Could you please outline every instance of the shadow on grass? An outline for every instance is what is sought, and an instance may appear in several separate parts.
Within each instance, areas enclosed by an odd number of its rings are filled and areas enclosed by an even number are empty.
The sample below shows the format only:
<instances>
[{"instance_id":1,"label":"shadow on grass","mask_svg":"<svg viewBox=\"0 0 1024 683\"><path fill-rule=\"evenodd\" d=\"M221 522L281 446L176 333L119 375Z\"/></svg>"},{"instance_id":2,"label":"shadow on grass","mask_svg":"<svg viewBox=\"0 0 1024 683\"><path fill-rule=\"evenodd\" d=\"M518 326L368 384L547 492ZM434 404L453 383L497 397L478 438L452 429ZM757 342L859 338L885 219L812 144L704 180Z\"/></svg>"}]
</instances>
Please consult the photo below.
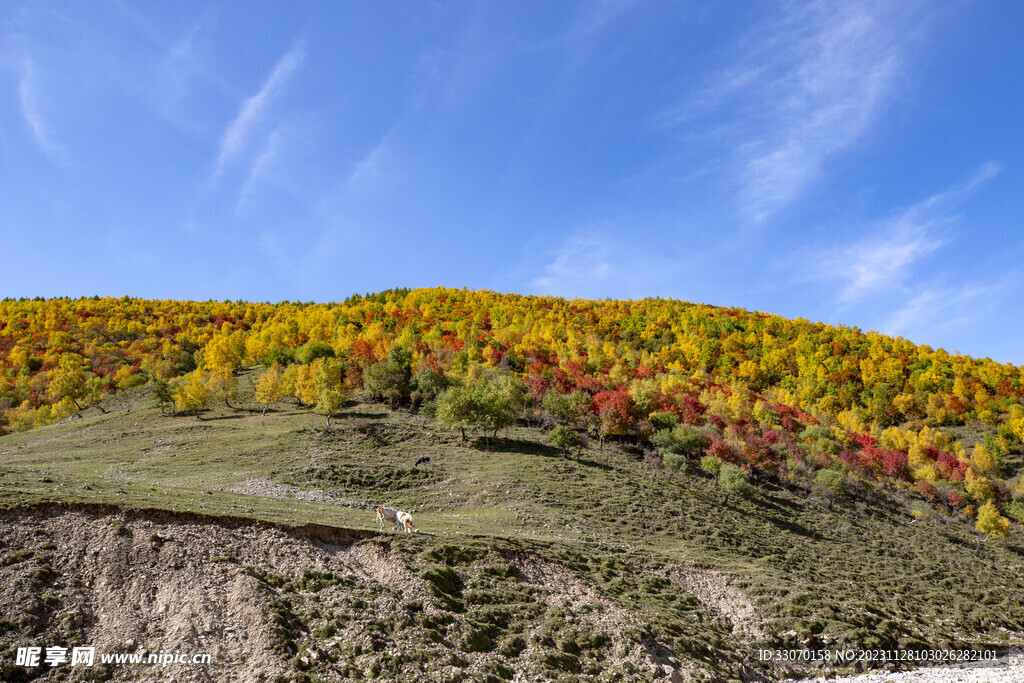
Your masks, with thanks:
<instances>
[{"instance_id":1,"label":"shadow on grass","mask_svg":"<svg viewBox=\"0 0 1024 683\"><path fill-rule=\"evenodd\" d=\"M587 458L565 454L559 449L553 446L532 441L504 437L496 438L491 437L489 448L484 437L476 437L463 443L463 446L475 449L485 454L510 454L531 455L566 462L572 462L585 467L599 469L605 471L617 471L616 467L607 462L601 462Z\"/></svg>"},{"instance_id":2,"label":"shadow on grass","mask_svg":"<svg viewBox=\"0 0 1024 683\"><path fill-rule=\"evenodd\" d=\"M248 416L244 414L230 414L228 415L218 415L214 416L204 417L199 421L204 422L211 422L227 420L235 420L237 419ZM256 411L256 414L259 414L259 411Z\"/></svg>"},{"instance_id":3,"label":"shadow on grass","mask_svg":"<svg viewBox=\"0 0 1024 683\"><path fill-rule=\"evenodd\" d=\"M336 418L341 419L354 419L377 420L384 420L389 416L385 413L375 413L360 411L350 411L346 410L335 414Z\"/></svg>"},{"instance_id":4,"label":"shadow on grass","mask_svg":"<svg viewBox=\"0 0 1024 683\"><path fill-rule=\"evenodd\" d=\"M764 519L779 529L787 531L797 535L812 539L818 539L817 532L793 521L788 519L765 515Z\"/></svg>"},{"instance_id":5,"label":"shadow on grass","mask_svg":"<svg viewBox=\"0 0 1024 683\"><path fill-rule=\"evenodd\" d=\"M542 456L543 457L556 457L561 458L561 451L551 446L529 441L502 437L489 439L489 446L486 439L482 437L467 439L462 445L486 453L505 453Z\"/></svg>"}]
</instances>

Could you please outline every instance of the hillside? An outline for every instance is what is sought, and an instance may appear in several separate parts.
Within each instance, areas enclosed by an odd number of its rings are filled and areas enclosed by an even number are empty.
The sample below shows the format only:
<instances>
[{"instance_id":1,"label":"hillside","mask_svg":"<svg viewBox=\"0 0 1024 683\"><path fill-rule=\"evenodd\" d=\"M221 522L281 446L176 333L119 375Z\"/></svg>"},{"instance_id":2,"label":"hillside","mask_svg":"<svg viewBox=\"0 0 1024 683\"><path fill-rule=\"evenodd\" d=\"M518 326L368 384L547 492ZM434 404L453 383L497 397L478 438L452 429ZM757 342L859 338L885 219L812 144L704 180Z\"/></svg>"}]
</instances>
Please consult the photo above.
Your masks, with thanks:
<instances>
[{"instance_id":1,"label":"hillside","mask_svg":"<svg viewBox=\"0 0 1024 683\"><path fill-rule=\"evenodd\" d=\"M440 289L384 292L333 304L153 301L98 298L0 302L0 502L7 510L0 541L0 633L5 680L45 673L12 666L15 647L38 640L195 652L211 647L223 668L180 670L175 680L329 680L360 677L499 680L513 678L648 680L654 675L697 680L776 678L816 668L758 661L758 649L981 649L1004 653L1024 642L1021 473L1024 432L1024 371L854 329L669 300L583 301ZM373 509L382 504L413 511L418 534L378 534Z\"/></svg>"},{"instance_id":2,"label":"hillside","mask_svg":"<svg viewBox=\"0 0 1024 683\"><path fill-rule=\"evenodd\" d=\"M494 432L519 420L563 429L557 441L565 448L579 440L612 440L645 446L652 467L682 468L685 457L707 455L753 476L814 485L837 494L881 487L917 496L921 515L935 503L977 519L979 531L1005 536L1012 520L1024 521L1021 474L1024 433L1024 370L854 329L669 300L589 301L435 289L394 290L331 304L154 301L123 299L4 300L0 305L0 433L37 428L68 417L111 394L142 385L154 387L166 407L196 414L221 399L228 406L238 389L237 370L259 363L268 369L256 394L266 407L290 396L328 418L355 393L438 417L446 426Z\"/></svg>"},{"instance_id":3,"label":"hillside","mask_svg":"<svg viewBox=\"0 0 1024 683\"><path fill-rule=\"evenodd\" d=\"M1017 532L982 543L970 520L936 511L915 517L908 501L881 491L826 498L802 486L763 479L749 498L730 495L694 464L688 472L653 477L639 447L609 441L566 456L549 444L544 429L516 424L486 444L440 426L435 419L385 404L350 401L340 408L328 429L323 418L288 402L262 413L249 392L258 370L242 370L234 408L212 406L202 417L162 414L145 388L130 389L62 424L2 437L0 478L5 512L0 564L5 676L14 681L13 647L42 638L113 646L131 641L152 651L215 651L222 663L213 680L259 680L231 666L248 657L263 674L309 680L378 675L389 681L429 675L437 680L502 679L518 674L568 680L599 672L609 680L650 680L655 666L672 666L688 679L728 680L795 673L757 662L757 647L990 648L1002 652L1022 642L1023 547ZM414 511L418 535L378 534L371 507L386 503ZM411 467L421 454L432 457L431 469Z\"/></svg>"}]
</instances>

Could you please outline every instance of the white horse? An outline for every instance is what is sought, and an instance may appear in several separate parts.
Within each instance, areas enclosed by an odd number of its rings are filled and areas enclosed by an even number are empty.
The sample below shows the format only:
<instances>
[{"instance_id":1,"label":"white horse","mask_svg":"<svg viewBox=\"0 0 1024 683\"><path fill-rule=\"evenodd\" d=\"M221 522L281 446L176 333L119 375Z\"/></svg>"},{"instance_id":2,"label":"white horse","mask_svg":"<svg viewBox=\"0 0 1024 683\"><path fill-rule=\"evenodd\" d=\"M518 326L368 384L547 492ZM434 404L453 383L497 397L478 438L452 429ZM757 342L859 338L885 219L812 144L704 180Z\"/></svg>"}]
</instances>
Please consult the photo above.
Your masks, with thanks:
<instances>
[{"instance_id":1,"label":"white horse","mask_svg":"<svg viewBox=\"0 0 1024 683\"><path fill-rule=\"evenodd\" d=\"M399 511L393 508L387 507L378 507L376 513L376 518L378 522L380 532L384 531L385 522L393 522L395 532L399 530Z\"/></svg>"},{"instance_id":2,"label":"white horse","mask_svg":"<svg viewBox=\"0 0 1024 683\"><path fill-rule=\"evenodd\" d=\"M411 533L414 529L412 516L409 512L401 511L397 511L397 525L402 532Z\"/></svg>"}]
</instances>

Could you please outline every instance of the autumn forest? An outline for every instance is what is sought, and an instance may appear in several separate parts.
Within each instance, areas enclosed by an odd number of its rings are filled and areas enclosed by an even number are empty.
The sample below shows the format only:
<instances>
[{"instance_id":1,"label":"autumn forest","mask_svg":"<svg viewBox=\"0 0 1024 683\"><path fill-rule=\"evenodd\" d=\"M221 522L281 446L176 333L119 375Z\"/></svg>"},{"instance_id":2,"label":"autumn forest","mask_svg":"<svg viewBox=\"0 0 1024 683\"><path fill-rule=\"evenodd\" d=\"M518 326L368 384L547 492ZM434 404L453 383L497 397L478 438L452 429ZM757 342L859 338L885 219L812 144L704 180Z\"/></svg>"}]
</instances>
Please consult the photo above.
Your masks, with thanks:
<instances>
[{"instance_id":1,"label":"autumn forest","mask_svg":"<svg viewBox=\"0 0 1024 683\"><path fill-rule=\"evenodd\" d=\"M353 297L338 304L158 301L123 298L8 300L0 301L0 435L38 428L68 419L107 396L135 388L151 392L154 401L183 420L200 420L213 401L233 407L240 368L259 367L254 394L263 413L286 400L321 414L326 423L355 392L393 407L431 415L466 439L489 440L517 421L546 428L552 444L565 451L610 440L633 444L657 477L693 466L736 477L735 492L744 494L744 481L771 479L806 486L823 496L879 490L911 498L917 505L971 518L979 531L999 537L1024 520L1021 466L1024 438L1024 368L951 353L890 336L759 313L662 299L589 301L449 289L400 290Z\"/></svg>"}]
</instances>

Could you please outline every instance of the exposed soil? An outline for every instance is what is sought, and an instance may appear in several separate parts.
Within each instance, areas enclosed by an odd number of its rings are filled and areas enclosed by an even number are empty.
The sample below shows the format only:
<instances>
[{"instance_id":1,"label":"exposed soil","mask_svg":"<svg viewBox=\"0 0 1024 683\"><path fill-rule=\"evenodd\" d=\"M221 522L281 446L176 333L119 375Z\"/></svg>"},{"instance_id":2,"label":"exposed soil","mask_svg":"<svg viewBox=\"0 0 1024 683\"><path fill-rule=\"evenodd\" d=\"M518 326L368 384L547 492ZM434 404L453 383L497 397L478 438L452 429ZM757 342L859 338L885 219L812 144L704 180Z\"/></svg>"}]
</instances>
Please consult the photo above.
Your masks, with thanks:
<instances>
[{"instance_id":1,"label":"exposed soil","mask_svg":"<svg viewBox=\"0 0 1024 683\"><path fill-rule=\"evenodd\" d=\"M542 637L545 619L553 613L574 628L590 628L616 635L636 624L629 614L561 565L523 552L510 557L515 585L534 594L542 614L525 628L514 666L490 647L478 651L458 645L469 624L434 619L445 615L435 600L438 593L376 534L313 525L286 527L255 521L152 510L125 510L110 506L46 505L0 513L0 612L3 679L53 678L59 673L80 675L85 669L64 664L54 672L11 668L17 646L95 646L97 653L210 653L213 664L125 665L92 669L96 680L254 681L301 680L301 670L314 670L328 681L372 675L379 680L482 680L496 670L515 680L544 680L531 665L547 655ZM685 679L687 663L658 657L658 648L615 638L601 658L617 680ZM432 625L435 643L423 638L425 624ZM324 612L345 614L335 622ZM327 631L313 625L336 625Z\"/></svg>"},{"instance_id":2,"label":"exposed soil","mask_svg":"<svg viewBox=\"0 0 1024 683\"><path fill-rule=\"evenodd\" d=\"M718 614L733 626L733 632L742 638L750 640L762 638L766 635L762 621L750 599L738 588L730 584L726 578L717 572L692 569L668 571L667 577L693 596L712 612Z\"/></svg>"},{"instance_id":3,"label":"exposed soil","mask_svg":"<svg viewBox=\"0 0 1024 683\"><path fill-rule=\"evenodd\" d=\"M180 666L173 674L174 680L270 680L288 670L287 662L273 648L270 612L258 589L259 580L244 568L255 565L266 571L291 574L307 570L353 571L340 549L351 546L359 538L311 526L287 532L279 528L246 520L218 519L216 524L201 516L157 511L124 511L102 506L77 507L45 506L27 513L9 512L0 515L0 551L7 560L31 553L30 557L0 569L4 590L0 597L0 616L19 626L23 638L16 645L71 646L73 641L96 647L97 652L155 652L208 653L213 655L214 666ZM150 677L146 666L132 672L137 677ZM124 667L114 675L120 680L132 667ZM160 667L154 667L152 677L161 677ZM228 665L245 660L246 667Z\"/></svg>"}]
</instances>

